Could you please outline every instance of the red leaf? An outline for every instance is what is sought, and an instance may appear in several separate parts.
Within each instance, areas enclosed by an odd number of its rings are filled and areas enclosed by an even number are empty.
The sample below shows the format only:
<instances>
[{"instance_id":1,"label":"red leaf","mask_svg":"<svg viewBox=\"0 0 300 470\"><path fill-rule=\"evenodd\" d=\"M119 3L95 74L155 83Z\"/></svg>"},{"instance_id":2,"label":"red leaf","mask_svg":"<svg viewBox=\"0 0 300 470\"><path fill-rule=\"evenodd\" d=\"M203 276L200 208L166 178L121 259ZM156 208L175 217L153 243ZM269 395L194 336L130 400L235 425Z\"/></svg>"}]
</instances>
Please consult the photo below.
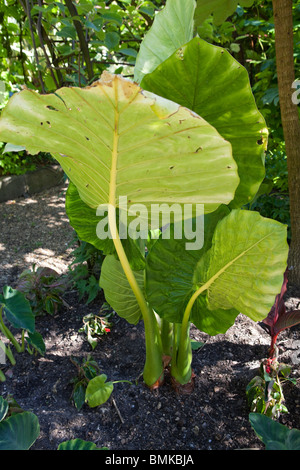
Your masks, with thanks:
<instances>
[{"instance_id":1,"label":"red leaf","mask_svg":"<svg viewBox=\"0 0 300 470\"><path fill-rule=\"evenodd\" d=\"M296 311L291 311L285 312L285 315L279 317L279 318L274 327L274 333L277 334L285 329L289 328L296 325L300 323L300 310L294 310Z\"/></svg>"},{"instance_id":2,"label":"red leaf","mask_svg":"<svg viewBox=\"0 0 300 470\"><path fill-rule=\"evenodd\" d=\"M267 317L263 320L263 324L264 323L270 327L271 331L271 336L273 333L273 331L277 322L279 318L283 317L286 313L285 303L283 298L285 293L286 293L288 280L288 270L287 268L284 274L284 278L280 294L276 295L275 302Z\"/></svg>"}]
</instances>

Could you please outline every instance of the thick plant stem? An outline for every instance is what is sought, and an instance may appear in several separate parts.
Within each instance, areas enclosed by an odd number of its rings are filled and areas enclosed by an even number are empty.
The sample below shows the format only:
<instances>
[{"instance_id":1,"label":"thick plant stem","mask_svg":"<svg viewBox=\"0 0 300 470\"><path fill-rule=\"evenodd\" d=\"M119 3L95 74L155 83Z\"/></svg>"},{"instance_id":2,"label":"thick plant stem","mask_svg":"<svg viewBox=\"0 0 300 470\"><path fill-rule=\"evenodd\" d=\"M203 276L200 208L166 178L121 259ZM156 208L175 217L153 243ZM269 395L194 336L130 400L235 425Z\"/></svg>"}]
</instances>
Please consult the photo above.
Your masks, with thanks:
<instances>
[{"instance_id":1,"label":"thick plant stem","mask_svg":"<svg viewBox=\"0 0 300 470\"><path fill-rule=\"evenodd\" d=\"M172 360L171 374L177 382L183 385L188 383L191 379L192 375L191 362L192 364L192 352L190 336L190 316L192 308L198 296L208 288L213 279L213 278L205 284L194 293L190 299L186 307L183 317L182 323L179 331L177 331L178 340L177 345L177 352Z\"/></svg>"},{"instance_id":2,"label":"thick plant stem","mask_svg":"<svg viewBox=\"0 0 300 470\"><path fill-rule=\"evenodd\" d=\"M162 355L162 350L161 339L159 329L154 312L150 309L140 288L137 282L126 255L117 230L115 212L115 207L109 205L108 214L109 225L112 235L113 233L113 240L120 262L132 290L140 307L144 323L145 335L146 358L145 362L143 375L145 383L150 387L152 387L162 379L163 370Z\"/></svg>"},{"instance_id":3,"label":"thick plant stem","mask_svg":"<svg viewBox=\"0 0 300 470\"><path fill-rule=\"evenodd\" d=\"M188 323L187 327L183 329L181 325L176 325L174 337L174 348L171 365L171 375L179 384L184 385L191 381L192 373L191 365L192 361L192 353L190 335L189 337L190 329L190 323Z\"/></svg>"},{"instance_id":4,"label":"thick plant stem","mask_svg":"<svg viewBox=\"0 0 300 470\"><path fill-rule=\"evenodd\" d=\"M120 114L118 108L118 104L119 98L117 85L114 86L115 100L115 117L114 128L113 147L110 174L108 214L108 220L111 236L121 264L130 286L135 296L141 311L144 322L145 334L146 357L143 375L145 383L150 387L154 387L159 383L162 378L163 370L161 341L159 329L154 312L150 309L140 288L137 282L126 255L118 233L116 221L116 198L117 178L118 156L119 134L119 122Z\"/></svg>"}]
</instances>

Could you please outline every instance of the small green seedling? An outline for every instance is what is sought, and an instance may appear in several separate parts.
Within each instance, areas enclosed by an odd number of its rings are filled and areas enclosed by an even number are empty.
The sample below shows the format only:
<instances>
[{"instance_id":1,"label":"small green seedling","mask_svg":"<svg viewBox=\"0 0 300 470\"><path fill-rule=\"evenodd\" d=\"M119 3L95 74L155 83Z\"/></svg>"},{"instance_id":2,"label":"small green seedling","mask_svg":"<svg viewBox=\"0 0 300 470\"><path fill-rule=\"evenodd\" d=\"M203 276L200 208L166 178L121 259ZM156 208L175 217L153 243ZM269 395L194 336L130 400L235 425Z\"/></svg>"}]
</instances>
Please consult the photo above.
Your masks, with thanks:
<instances>
[{"instance_id":1,"label":"small green seedling","mask_svg":"<svg viewBox=\"0 0 300 470\"><path fill-rule=\"evenodd\" d=\"M105 403L110 397L116 383L125 382L131 384L133 383L127 380L107 381L107 376L104 374L99 374L100 369L96 361L90 356L89 356L81 361L77 358L71 358L72 363L77 367L77 376L70 382L74 384L72 395L72 400L74 401L76 408L80 410L85 403L87 403L89 407L96 407Z\"/></svg>"},{"instance_id":2,"label":"small green seedling","mask_svg":"<svg viewBox=\"0 0 300 470\"><path fill-rule=\"evenodd\" d=\"M83 317L83 326L79 330L80 333L85 333L87 337L87 340L91 346L93 351L97 345L99 337L110 333L112 324L109 320L113 313L109 307L108 311L106 307L106 303L102 306L98 315L91 313ZM104 312L107 311L107 313Z\"/></svg>"}]
</instances>

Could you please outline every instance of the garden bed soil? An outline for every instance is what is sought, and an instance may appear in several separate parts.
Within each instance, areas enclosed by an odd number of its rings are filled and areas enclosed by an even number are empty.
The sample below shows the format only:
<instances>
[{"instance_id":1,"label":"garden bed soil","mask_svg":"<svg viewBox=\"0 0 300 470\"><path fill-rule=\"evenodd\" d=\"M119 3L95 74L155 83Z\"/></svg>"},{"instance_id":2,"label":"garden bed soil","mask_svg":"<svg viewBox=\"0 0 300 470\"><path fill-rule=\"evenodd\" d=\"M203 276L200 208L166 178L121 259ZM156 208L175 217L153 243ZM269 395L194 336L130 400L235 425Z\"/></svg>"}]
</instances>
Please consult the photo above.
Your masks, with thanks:
<instances>
[{"instance_id":1,"label":"garden bed soil","mask_svg":"<svg viewBox=\"0 0 300 470\"><path fill-rule=\"evenodd\" d=\"M78 300L77 292L71 290L64 295L65 304L56 315L37 317L36 328L43 336L46 346L45 356L30 356L27 352L16 355L17 364L13 367L5 365L6 382L0 384L0 395L7 397L10 393L22 408L37 414L40 425L40 434L31 450L55 450L62 441L77 438L88 440L112 450L174 450L178 451L209 450L265 449L249 424L249 412L245 391L247 384L257 373L260 362L268 355L269 337L260 325L239 314L235 324L224 334L211 337L192 328L192 337L205 343L203 347L193 353L193 368L195 375L195 387L191 394L179 394L174 391L167 375L164 384L153 392L144 385L141 377L144 360L144 336L142 323L134 326L114 315L111 330L107 335L101 337L94 352L83 334L78 331L82 325L82 317L91 312L98 313L103 301L102 296L88 306ZM66 273L72 258L73 231L69 225L64 209L65 186L61 186L27 199L21 198L15 201L9 201L0 205L1 223L1 238L0 243L1 259L0 288L7 284L15 287L19 273L33 263L54 268L61 274ZM107 375L108 380L129 380L133 384L117 383L108 402L98 408L89 408L86 404L78 411L71 399L72 387L71 381L78 373L70 358L75 357L81 360L90 355L96 360L102 373ZM289 413L281 416L279 421L291 428L300 428L300 374L297 353L299 349L300 329L295 327L282 333L278 341L281 361L292 365L296 385L286 384L284 390ZM300 300L300 288L289 286L286 302L288 308L296 308Z\"/></svg>"}]
</instances>

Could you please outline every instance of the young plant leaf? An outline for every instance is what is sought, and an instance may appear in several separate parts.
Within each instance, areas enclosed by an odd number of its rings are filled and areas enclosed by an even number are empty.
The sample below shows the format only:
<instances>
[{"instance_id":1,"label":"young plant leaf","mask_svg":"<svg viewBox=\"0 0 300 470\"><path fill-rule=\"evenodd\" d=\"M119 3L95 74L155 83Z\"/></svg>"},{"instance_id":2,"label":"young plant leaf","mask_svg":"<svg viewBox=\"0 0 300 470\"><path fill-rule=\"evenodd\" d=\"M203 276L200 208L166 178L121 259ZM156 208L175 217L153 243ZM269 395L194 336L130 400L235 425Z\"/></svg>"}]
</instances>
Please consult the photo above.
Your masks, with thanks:
<instances>
[{"instance_id":1,"label":"young plant leaf","mask_svg":"<svg viewBox=\"0 0 300 470\"><path fill-rule=\"evenodd\" d=\"M29 302L22 293L15 289L9 286L5 286L3 289L3 295L0 295L0 303L4 304L4 311L7 318L12 325L16 328L20 328L25 329L31 333L33 333L35 328L35 317L33 313Z\"/></svg>"},{"instance_id":2,"label":"young plant leaf","mask_svg":"<svg viewBox=\"0 0 300 470\"><path fill-rule=\"evenodd\" d=\"M143 204L144 211L142 217L147 223L152 204L173 203L204 204L205 212L212 212L222 203L227 204L232 200L239 181L236 164L231 153L231 145L222 138L213 127L200 117L182 106L141 89L138 85L124 78L104 72L100 80L84 89L70 87L59 89L55 94L40 95L30 90L24 90L12 97L2 113L0 121L0 140L24 145L31 154L41 151L49 152L57 159L68 176L76 186L82 200L95 210L101 203L105 208L109 204L117 208L121 205L118 197L126 195L128 204L127 213L136 216L136 208L133 204Z\"/></svg>"},{"instance_id":3,"label":"young plant leaf","mask_svg":"<svg viewBox=\"0 0 300 470\"><path fill-rule=\"evenodd\" d=\"M89 381L86 391L86 401L90 407L96 407L101 405L106 402L109 398L112 392L114 387L112 382L106 382L107 377L104 373L99 376L97 376Z\"/></svg>"},{"instance_id":4,"label":"young plant leaf","mask_svg":"<svg viewBox=\"0 0 300 470\"><path fill-rule=\"evenodd\" d=\"M114 256L110 255L105 258L102 266L100 280L100 287L103 289L106 300L119 316L126 319L130 324L137 324L141 317L140 307L125 275L121 264ZM144 271L134 272L135 277L142 291L144 291Z\"/></svg>"},{"instance_id":5,"label":"young plant leaf","mask_svg":"<svg viewBox=\"0 0 300 470\"><path fill-rule=\"evenodd\" d=\"M146 75L142 81L141 86L147 90L178 103L194 111L208 121L232 146L233 156L238 165L238 170L240 181L234 199L231 203L231 208L239 208L243 205L249 203L255 196L265 175L264 160L264 153L266 148L268 133L264 118L258 110L252 91L247 70L233 58L231 54L223 48L210 44L197 37L176 51L151 74Z\"/></svg>"},{"instance_id":6,"label":"young plant leaf","mask_svg":"<svg viewBox=\"0 0 300 470\"><path fill-rule=\"evenodd\" d=\"M157 66L171 55L175 50L188 42L193 37L194 19L194 14L196 5L195 0L167 0L166 5L156 16L150 30L146 34L141 44L139 52L137 56L134 73L134 79L139 83L145 74L152 72Z\"/></svg>"}]
</instances>

